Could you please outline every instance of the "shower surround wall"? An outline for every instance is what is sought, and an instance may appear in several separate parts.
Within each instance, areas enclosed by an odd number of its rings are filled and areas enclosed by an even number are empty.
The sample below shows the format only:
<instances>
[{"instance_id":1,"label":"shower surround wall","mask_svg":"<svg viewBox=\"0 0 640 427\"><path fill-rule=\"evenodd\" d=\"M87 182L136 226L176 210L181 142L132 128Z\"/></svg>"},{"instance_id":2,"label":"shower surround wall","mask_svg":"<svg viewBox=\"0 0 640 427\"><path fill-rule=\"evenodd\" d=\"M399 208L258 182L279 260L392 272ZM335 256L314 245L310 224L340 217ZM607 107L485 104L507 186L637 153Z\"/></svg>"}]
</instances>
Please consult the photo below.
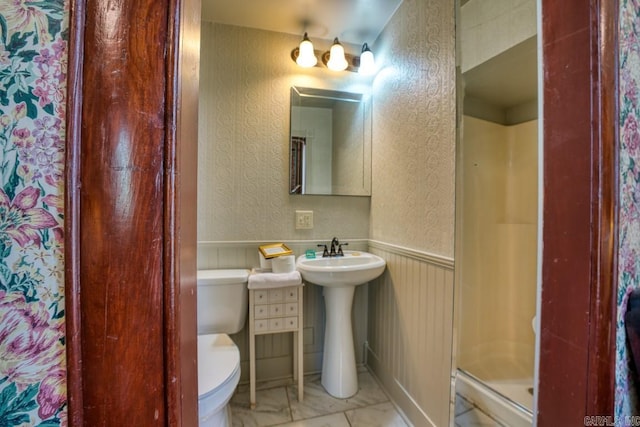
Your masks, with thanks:
<instances>
[{"instance_id":1,"label":"shower surround wall","mask_svg":"<svg viewBox=\"0 0 640 427\"><path fill-rule=\"evenodd\" d=\"M462 144L462 181L463 202L461 216L463 236L461 252L460 291L460 318L457 366L484 381L499 380L533 380L535 337L531 326L536 310L537 192L537 120L511 126L506 126L466 116L463 121Z\"/></svg>"},{"instance_id":2,"label":"shower surround wall","mask_svg":"<svg viewBox=\"0 0 640 427\"><path fill-rule=\"evenodd\" d=\"M370 251L387 259L387 270L381 278L369 284L368 364L415 426L449 426L453 305L454 181L455 157L455 86L454 3L446 0L405 0L375 43L375 51L383 66L374 83L373 106L373 180L371 204L371 232Z\"/></svg>"}]
</instances>

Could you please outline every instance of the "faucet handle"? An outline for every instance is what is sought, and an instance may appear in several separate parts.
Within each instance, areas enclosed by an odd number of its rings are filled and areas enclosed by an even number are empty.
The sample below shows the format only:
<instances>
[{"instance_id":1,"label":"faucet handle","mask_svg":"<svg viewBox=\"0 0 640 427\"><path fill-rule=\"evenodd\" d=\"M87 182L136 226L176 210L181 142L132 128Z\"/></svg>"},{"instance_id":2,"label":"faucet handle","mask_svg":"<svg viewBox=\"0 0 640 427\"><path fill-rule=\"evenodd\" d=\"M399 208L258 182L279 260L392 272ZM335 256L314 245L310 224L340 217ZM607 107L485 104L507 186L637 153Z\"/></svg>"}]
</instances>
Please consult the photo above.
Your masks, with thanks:
<instances>
[{"instance_id":1,"label":"faucet handle","mask_svg":"<svg viewBox=\"0 0 640 427\"><path fill-rule=\"evenodd\" d=\"M338 245L338 251L337 256L344 256L344 255L343 251L342 246L348 246L348 243L342 243Z\"/></svg>"},{"instance_id":2,"label":"faucet handle","mask_svg":"<svg viewBox=\"0 0 640 427\"><path fill-rule=\"evenodd\" d=\"M327 257L329 256L329 252L326 244L319 244L316 246L321 247L323 247L323 253L322 257Z\"/></svg>"}]
</instances>

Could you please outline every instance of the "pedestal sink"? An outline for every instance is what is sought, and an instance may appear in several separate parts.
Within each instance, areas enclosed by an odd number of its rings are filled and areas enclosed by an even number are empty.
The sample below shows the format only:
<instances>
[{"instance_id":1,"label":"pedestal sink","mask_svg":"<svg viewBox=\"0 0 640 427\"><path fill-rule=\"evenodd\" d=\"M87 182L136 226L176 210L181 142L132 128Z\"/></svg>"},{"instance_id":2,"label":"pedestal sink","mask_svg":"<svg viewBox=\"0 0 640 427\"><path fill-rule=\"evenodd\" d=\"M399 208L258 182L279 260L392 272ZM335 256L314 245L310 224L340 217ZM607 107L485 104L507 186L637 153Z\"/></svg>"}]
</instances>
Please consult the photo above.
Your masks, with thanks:
<instances>
[{"instance_id":1,"label":"pedestal sink","mask_svg":"<svg viewBox=\"0 0 640 427\"><path fill-rule=\"evenodd\" d=\"M347 398L356 394L358 387L351 317L351 312L354 294L356 286L366 283L380 276L384 270L386 263L382 258L369 253L358 251L345 251L343 256L322 258L322 252L317 252L316 257L311 259L301 256L297 259L296 266L305 281L323 286L323 294L325 299L326 317L324 349L321 382L326 391L333 396L339 398Z\"/></svg>"}]
</instances>

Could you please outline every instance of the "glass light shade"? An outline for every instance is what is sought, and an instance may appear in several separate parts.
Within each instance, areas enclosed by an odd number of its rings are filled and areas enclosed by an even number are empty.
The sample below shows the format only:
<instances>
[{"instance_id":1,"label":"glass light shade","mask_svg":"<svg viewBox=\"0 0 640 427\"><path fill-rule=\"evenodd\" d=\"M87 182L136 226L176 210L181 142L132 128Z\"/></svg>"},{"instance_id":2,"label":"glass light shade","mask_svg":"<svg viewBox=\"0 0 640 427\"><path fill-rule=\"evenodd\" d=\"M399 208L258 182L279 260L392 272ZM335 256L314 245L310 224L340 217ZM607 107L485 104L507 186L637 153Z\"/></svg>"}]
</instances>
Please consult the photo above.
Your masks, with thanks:
<instances>
[{"instance_id":1,"label":"glass light shade","mask_svg":"<svg viewBox=\"0 0 640 427\"><path fill-rule=\"evenodd\" d=\"M299 66L304 67L314 67L317 62L317 58L315 55L314 48L306 33L305 33L302 41L299 47L299 53L296 62Z\"/></svg>"},{"instance_id":2,"label":"glass light shade","mask_svg":"<svg viewBox=\"0 0 640 427\"><path fill-rule=\"evenodd\" d=\"M368 46L366 42L363 47L360 59L359 73L369 75L375 73L375 63L374 56L372 52Z\"/></svg>"},{"instance_id":3,"label":"glass light shade","mask_svg":"<svg viewBox=\"0 0 640 427\"><path fill-rule=\"evenodd\" d=\"M344 70L348 67L348 63L346 60L343 46L339 42L337 38L335 38L334 43L331 47L330 52L329 59L327 63L327 67L332 70L336 71L340 71Z\"/></svg>"}]
</instances>

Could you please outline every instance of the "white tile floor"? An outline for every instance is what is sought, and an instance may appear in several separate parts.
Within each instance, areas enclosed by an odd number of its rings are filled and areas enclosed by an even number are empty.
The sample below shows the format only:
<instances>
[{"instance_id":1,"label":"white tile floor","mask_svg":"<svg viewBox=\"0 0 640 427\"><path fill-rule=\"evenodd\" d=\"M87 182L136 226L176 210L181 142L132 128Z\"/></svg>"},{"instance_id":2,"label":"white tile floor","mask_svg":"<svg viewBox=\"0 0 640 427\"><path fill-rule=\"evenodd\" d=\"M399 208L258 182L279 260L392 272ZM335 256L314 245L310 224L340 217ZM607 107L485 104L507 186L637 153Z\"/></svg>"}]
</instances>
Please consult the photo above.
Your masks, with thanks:
<instances>
[{"instance_id":1,"label":"white tile floor","mask_svg":"<svg viewBox=\"0 0 640 427\"><path fill-rule=\"evenodd\" d=\"M303 402L297 401L297 386L290 381L263 383L257 385L256 399L257 403L255 410L250 409L248 383L239 386L231 401L233 427L406 427L410 425L403 418L374 378L369 372L363 370L359 371L359 392L349 399L337 399L327 394L321 385L319 375L310 375L305 377ZM501 425L460 396L457 396L455 408L455 427L500 427Z\"/></svg>"},{"instance_id":2,"label":"white tile floor","mask_svg":"<svg viewBox=\"0 0 640 427\"><path fill-rule=\"evenodd\" d=\"M455 410L455 427L475 427L479 426L488 427L501 427L502 425L497 422L465 399L459 395L456 395Z\"/></svg>"},{"instance_id":3,"label":"white tile floor","mask_svg":"<svg viewBox=\"0 0 640 427\"><path fill-rule=\"evenodd\" d=\"M327 394L321 385L319 375L310 375L305 377L303 402L297 401L297 386L293 384L280 385L258 384L256 395L256 408L251 411L249 403L249 392L247 384L240 386L231 401L233 427L265 427L269 426L290 427L407 427L408 425L404 420L370 373L361 371L359 375L359 392L349 399L337 399Z\"/></svg>"}]
</instances>

